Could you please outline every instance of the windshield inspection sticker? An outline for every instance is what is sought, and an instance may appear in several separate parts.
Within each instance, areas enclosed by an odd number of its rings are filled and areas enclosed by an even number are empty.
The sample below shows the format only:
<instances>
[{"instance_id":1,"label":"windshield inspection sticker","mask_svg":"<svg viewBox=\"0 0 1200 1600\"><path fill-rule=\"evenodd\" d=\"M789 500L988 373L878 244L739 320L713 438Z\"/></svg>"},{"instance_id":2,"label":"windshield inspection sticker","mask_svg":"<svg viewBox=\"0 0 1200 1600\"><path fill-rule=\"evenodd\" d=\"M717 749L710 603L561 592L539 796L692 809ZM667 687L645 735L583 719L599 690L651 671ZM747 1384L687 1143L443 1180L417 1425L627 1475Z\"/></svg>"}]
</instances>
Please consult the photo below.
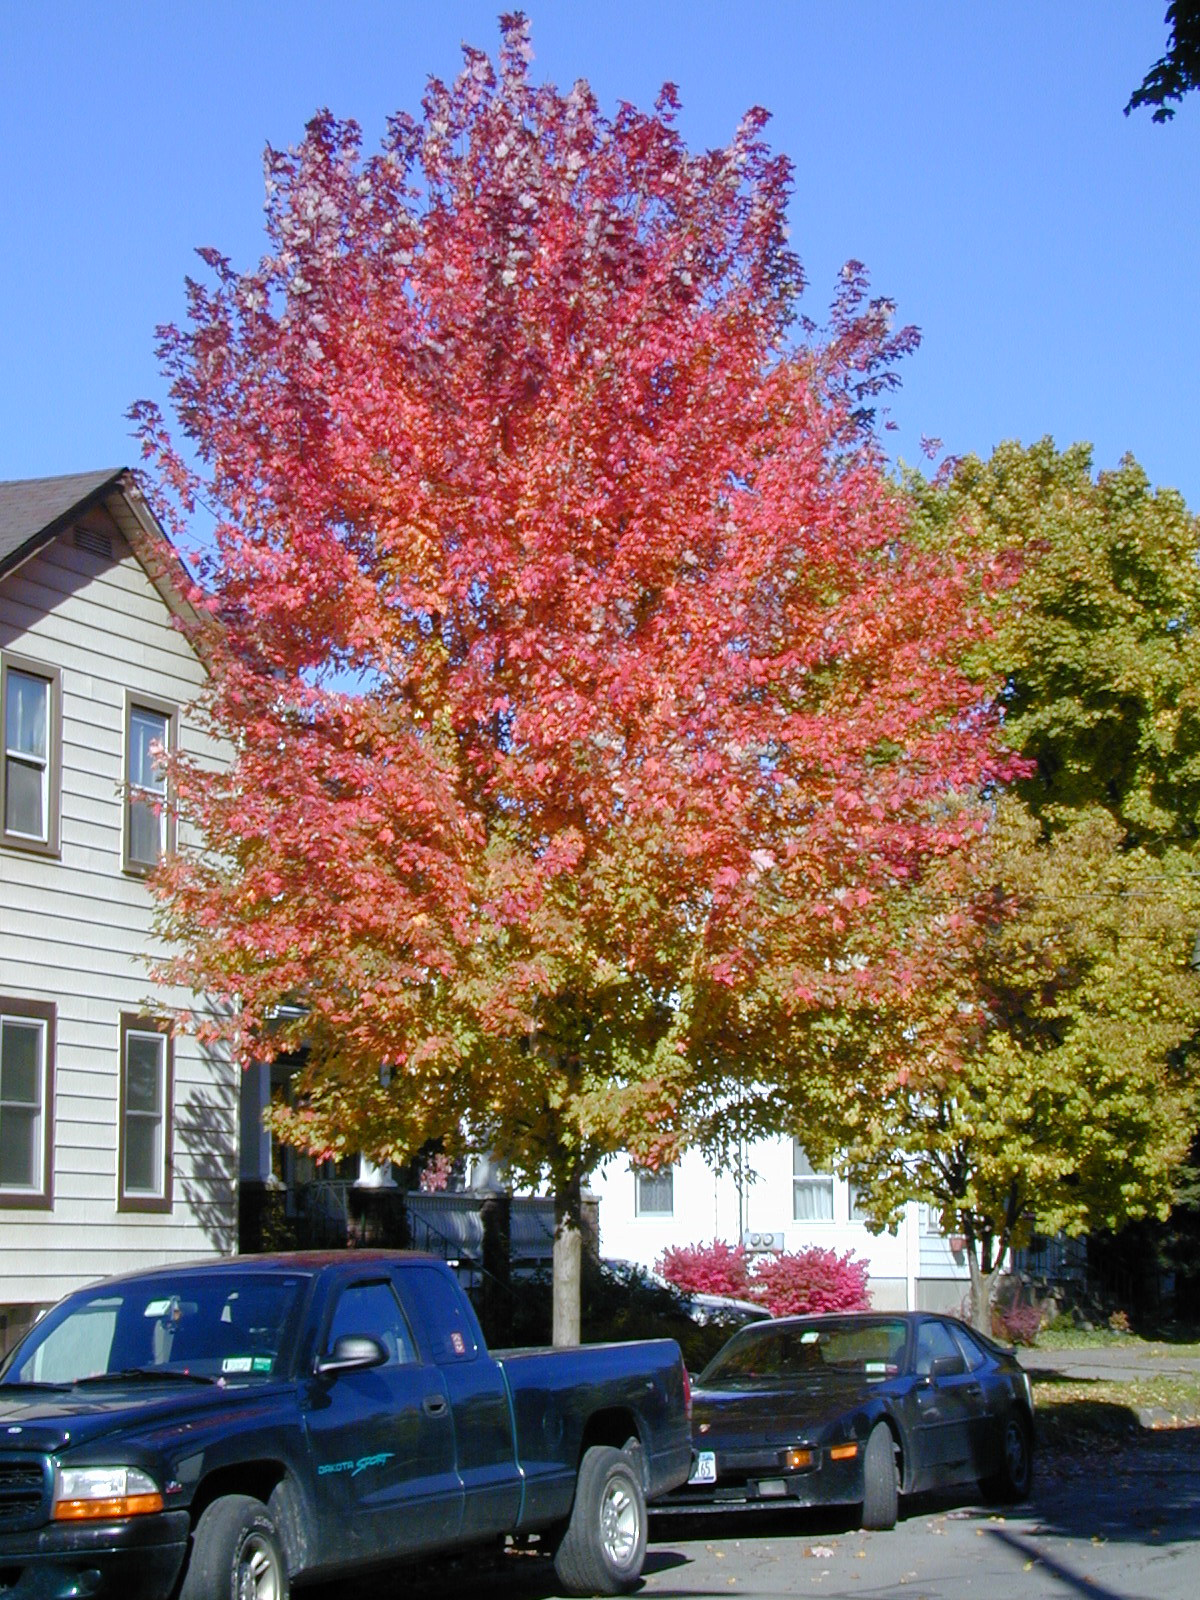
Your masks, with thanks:
<instances>
[{"instance_id":1,"label":"windshield inspection sticker","mask_svg":"<svg viewBox=\"0 0 1200 1600\"><path fill-rule=\"evenodd\" d=\"M227 1373L234 1372L247 1372L252 1370L252 1359L248 1356L242 1357L227 1357L222 1360L222 1371Z\"/></svg>"}]
</instances>

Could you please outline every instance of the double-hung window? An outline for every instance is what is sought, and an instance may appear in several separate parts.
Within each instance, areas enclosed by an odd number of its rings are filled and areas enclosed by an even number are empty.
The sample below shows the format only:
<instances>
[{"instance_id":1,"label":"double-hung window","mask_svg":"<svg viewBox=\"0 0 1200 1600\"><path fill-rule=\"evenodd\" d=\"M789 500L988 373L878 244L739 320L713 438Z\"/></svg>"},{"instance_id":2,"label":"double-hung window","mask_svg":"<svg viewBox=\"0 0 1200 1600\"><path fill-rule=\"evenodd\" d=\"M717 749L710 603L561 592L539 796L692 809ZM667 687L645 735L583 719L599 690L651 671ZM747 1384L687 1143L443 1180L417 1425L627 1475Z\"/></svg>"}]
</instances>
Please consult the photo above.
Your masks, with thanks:
<instances>
[{"instance_id":1,"label":"double-hung window","mask_svg":"<svg viewBox=\"0 0 1200 1600\"><path fill-rule=\"evenodd\" d=\"M800 1141L793 1138L793 1220L809 1222L833 1222L833 1176L830 1167L814 1167Z\"/></svg>"},{"instance_id":2,"label":"double-hung window","mask_svg":"<svg viewBox=\"0 0 1200 1600\"><path fill-rule=\"evenodd\" d=\"M164 759L175 750L178 721L176 708L164 702L129 695L126 705L126 729L124 863L127 872L148 873L173 845L173 821L169 807Z\"/></svg>"},{"instance_id":3,"label":"double-hung window","mask_svg":"<svg viewBox=\"0 0 1200 1600\"><path fill-rule=\"evenodd\" d=\"M55 1008L49 1004L0 997L0 1207L47 1207L51 1204L52 1096L55 1024Z\"/></svg>"},{"instance_id":4,"label":"double-hung window","mask_svg":"<svg viewBox=\"0 0 1200 1600\"><path fill-rule=\"evenodd\" d=\"M168 1031L153 1019L124 1015L121 1019L121 1073L118 1206L120 1210L168 1212L171 1208L171 1107L173 1074L172 1043Z\"/></svg>"},{"instance_id":5,"label":"double-hung window","mask_svg":"<svg viewBox=\"0 0 1200 1600\"><path fill-rule=\"evenodd\" d=\"M45 853L58 851L61 724L59 672L6 653L0 659L0 746L3 758L0 774L0 819L3 844Z\"/></svg>"}]
</instances>

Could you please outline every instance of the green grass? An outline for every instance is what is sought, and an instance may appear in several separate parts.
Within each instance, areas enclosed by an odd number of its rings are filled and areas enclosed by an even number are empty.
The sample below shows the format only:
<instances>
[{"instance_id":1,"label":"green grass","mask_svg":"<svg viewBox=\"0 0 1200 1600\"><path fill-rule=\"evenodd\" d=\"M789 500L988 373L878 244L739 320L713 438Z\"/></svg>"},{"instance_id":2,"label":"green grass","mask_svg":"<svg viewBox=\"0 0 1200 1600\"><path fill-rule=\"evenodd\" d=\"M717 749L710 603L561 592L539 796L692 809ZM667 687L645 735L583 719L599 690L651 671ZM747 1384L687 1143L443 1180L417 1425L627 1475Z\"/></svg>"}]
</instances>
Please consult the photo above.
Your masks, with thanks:
<instances>
[{"instance_id":1,"label":"green grass","mask_svg":"<svg viewBox=\"0 0 1200 1600\"><path fill-rule=\"evenodd\" d=\"M1150 1356L1200 1356L1200 1341L1146 1340L1137 1335L1104 1329L1085 1330L1066 1326L1059 1328L1054 1326L1041 1330L1036 1341L1036 1348L1043 1350L1078 1350L1115 1348Z\"/></svg>"}]
</instances>

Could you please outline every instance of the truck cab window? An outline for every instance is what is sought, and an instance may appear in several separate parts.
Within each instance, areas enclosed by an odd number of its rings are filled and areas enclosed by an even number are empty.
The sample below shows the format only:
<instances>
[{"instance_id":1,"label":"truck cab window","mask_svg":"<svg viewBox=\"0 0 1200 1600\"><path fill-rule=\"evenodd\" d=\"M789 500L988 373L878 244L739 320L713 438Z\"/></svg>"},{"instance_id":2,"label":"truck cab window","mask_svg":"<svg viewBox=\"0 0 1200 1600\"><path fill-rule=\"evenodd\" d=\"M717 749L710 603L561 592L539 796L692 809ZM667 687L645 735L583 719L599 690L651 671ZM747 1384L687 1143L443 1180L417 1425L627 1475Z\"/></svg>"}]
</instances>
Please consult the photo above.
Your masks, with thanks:
<instances>
[{"instance_id":1,"label":"truck cab window","mask_svg":"<svg viewBox=\"0 0 1200 1600\"><path fill-rule=\"evenodd\" d=\"M378 1340L387 1353L387 1365L399 1365L417 1361L415 1344L403 1312L389 1281L350 1284L341 1294L336 1304L326 1340L326 1352L331 1352L338 1338L345 1336L367 1336Z\"/></svg>"}]
</instances>

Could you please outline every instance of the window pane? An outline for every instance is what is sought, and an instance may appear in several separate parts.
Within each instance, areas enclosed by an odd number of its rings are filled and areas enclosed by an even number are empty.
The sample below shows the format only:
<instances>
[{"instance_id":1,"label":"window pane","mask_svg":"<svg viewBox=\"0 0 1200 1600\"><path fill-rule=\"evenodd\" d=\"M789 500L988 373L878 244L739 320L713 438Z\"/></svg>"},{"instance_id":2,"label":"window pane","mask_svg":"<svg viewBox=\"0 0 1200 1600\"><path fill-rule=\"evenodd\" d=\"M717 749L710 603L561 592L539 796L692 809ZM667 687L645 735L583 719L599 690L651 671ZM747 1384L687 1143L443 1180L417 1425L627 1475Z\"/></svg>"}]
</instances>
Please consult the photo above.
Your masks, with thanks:
<instances>
[{"instance_id":1,"label":"window pane","mask_svg":"<svg viewBox=\"0 0 1200 1600\"><path fill-rule=\"evenodd\" d=\"M327 1341L327 1352L331 1351L338 1337L354 1335L376 1338L383 1346L387 1354L387 1365L404 1364L415 1360L415 1346L393 1289L386 1282L351 1286L344 1292L335 1309Z\"/></svg>"},{"instance_id":2,"label":"window pane","mask_svg":"<svg viewBox=\"0 0 1200 1600\"><path fill-rule=\"evenodd\" d=\"M135 1116L127 1118L125 1129L125 1158L124 1187L126 1192L156 1195L161 1192L160 1163L158 1154L160 1125L156 1118Z\"/></svg>"},{"instance_id":3,"label":"window pane","mask_svg":"<svg viewBox=\"0 0 1200 1600\"><path fill-rule=\"evenodd\" d=\"M0 1187L30 1189L37 1187L39 1176L37 1143L39 1116L36 1111L6 1105L0 1108Z\"/></svg>"},{"instance_id":4,"label":"window pane","mask_svg":"<svg viewBox=\"0 0 1200 1600\"><path fill-rule=\"evenodd\" d=\"M6 675L5 742L7 751L45 762L47 756L50 694L50 681L10 669Z\"/></svg>"},{"instance_id":5,"label":"window pane","mask_svg":"<svg viewBox=\"0 0 1200 1600\"><path fill-rule=\"evenodd\" d=\"M794 1181L794 1221L833 1221L833 1187L832 1180L813 1179L801 1180Z\"/></svg>"},{"instance_id":6,"label":"window pane","mask_svg":"<svg viewBox=\"0 0 1200 1600\"><path fill-rule=\"evenodd\" d=\"M156 810L152 802L132 797L129 803L129 854L132 861L150 864L156 864L162 852L162 832L164 817L162 812Z\"/></svg>"},{"instance_id":7,"label":"window pane","mask_svg":"<svg viewBox=\"0 0 1200 1600\"><path fill-rule=\"evenodd\" d=\"M165 714L134 706L130 708L128 780L132 786L161 794L165 792L164 779L152 755L152 747L156 745L165 750L168 742L168 719Z\"/></svg>"},{"instance_id":8,"label":"window pane","mask_svg":"<svg viewBox=\"0 0 1200 1600\"><path fill-rule=\"evenodd\" d=\"M673 1170L667 1169L656 1173L642 1172L637 1173L637 1212L642 1215L673 1215Z\"/></svg>"},{"instance_id":9,"label":"window pane","mask_svg":"<svg viewBox=\"0 0 1200 1600\"><path fill-rule=\"evenodd\" d=\"M46 835L46 769L10 757L6 758L5 813L4 825L7 832L32 839L44 839Z\"/></svg>"},{"instance_id":10,"label":"window pane","mask_svg":"<svg viewBox=\"0 0 1200 1600\"><path fill-rule=\"evenodd\" d=\"M9 1105L17 1103L34 1108L40 1107L40 1090L42 1039L42 1028L40 1024L5 1019L0 1032L0 1100Z\"/></svg>"},{"instance_id":11,"label":"window pane","mask_svg":"<svg viewBox=\"0 0 1200 1600\"><path fill-rule=\"evenodd\" d=\"M795 1177L832 1176L832 1169L831 1165L814 1166L799 1139L793 1138L793 1172Z\"/></svg>"},{"instance_id":12,"label":"window pane","mask_svg":"<svg viewBox=\"0 0 1200 1600\"><path fill-rule=\"evenodd\" d=\"M130 1033L126 1037L126 1108L128 1112L139 1112L157 1115L161 1109L161 1067L165 1038L160 1035L149 1036Z\"/></svg>"}]
</instances>

